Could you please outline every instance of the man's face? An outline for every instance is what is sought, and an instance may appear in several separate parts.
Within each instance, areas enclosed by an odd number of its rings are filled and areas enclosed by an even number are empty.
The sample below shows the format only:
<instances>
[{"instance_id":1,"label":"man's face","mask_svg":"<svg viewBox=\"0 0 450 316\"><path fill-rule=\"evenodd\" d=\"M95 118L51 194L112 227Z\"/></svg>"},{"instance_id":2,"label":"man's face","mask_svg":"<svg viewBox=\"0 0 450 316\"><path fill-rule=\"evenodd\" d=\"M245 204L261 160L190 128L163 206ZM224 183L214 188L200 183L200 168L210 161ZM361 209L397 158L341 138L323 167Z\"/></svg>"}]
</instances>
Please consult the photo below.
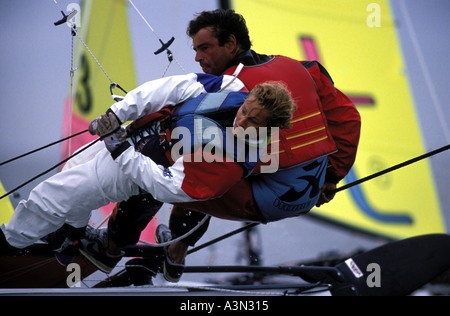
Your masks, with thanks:
<instances>
[{"instance_id":1,"label":"man's face","mask_svg":"<svg viewBox=\"0 0 450 316\"><path fill-rule=\"evenodd\" d=\"M256 131L260 127L267 126L269 117L269 112L258 102L254 96L250 95L248 97L238 110L233 126L234 134L239 137L242 132L249 128L255 128Z\"/></svg>"},{"instance_id":2,"label":"man's face","mask_svg":"<svg viewBox=\"0 0 450 316\"><path fill-rule=\"evenodd\" d=\"M193 48L196 53L195 56L195 61L199 63L203 71L208 74L219 75L223 73L230 62L236 55L237 48L234 40L229 40L224 46L220 46L218 40L214 35L214 31L209 27L201 29L199 32L197 32L193 38Z\"/></svg>"}]
</instances>

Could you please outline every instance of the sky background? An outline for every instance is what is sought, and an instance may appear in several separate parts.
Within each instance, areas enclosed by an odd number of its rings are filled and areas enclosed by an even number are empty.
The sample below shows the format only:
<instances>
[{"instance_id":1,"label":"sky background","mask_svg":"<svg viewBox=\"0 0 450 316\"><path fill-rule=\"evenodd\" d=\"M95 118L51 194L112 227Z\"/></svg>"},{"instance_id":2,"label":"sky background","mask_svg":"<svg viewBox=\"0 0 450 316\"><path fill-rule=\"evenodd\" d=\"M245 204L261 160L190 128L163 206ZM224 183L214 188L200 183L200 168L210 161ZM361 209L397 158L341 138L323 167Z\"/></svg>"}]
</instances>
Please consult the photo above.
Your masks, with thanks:
<instances>
[{"instance_id":1,"label":"sky background","mask_svg":"<svg viewBox=\"0 0 450 316\"><path fill-rule=\"evenodd\" d=\"M0 0L0 94L1 98L0 113L0 162L48 144L61 138L64 103L69 90L71 57L71 38L69 28L64 25L56 27L52 23L61 18L60 10L53 0ZM448 121L450 117L450 65L449 61L450 51L450 2L446 0L392 0L392 5L411 87L427 150L430 151L450 143ZM196 12L217 8L218 1L207 0L181 1L172 0L156 1L133 0L135 4L146 18L160 38L167 40L173 36L175 40L171 50L183 69L179 68L176 62L172 63L167 74L202 71L195 62L190 40L185 34L186 25ZM161 77L169 64L164 54L156 56L152 53L160 46L155 36L131 7L129 15L138 84ZM317 238L324 231L330 232L332 228L309 219L282 224L301 233L291 243L308 240L299 250L302 258L311 258L324 251L335 249L351 250L359 246L373 245L372 240L336 229L332 246L328 241ZM60 146L54 146L0 167L0 178L7 192L51 167L60 161ZM430 158L442 206L448 222L450 198L448 191L450 184L449 151ZM53 171L21 189L10 199L15 206L21 198L27 198L30 189L55 171ZM271 243L264 251L273 254L277 261L292 260L285 251L276 251L279 245ZM238 226L238 222L225 225L217 225L216 233L226 232ZM276 234L281 227L275 224L266 228L264 235ZM211 247L208 258L217 258L218 248ZM63 8L72 1L58 1L58 5ZM234 249L229 260L235 260L239 256ZM241 242L236 239L228 243L233 247Z\"/></svg>"}]
</instances>

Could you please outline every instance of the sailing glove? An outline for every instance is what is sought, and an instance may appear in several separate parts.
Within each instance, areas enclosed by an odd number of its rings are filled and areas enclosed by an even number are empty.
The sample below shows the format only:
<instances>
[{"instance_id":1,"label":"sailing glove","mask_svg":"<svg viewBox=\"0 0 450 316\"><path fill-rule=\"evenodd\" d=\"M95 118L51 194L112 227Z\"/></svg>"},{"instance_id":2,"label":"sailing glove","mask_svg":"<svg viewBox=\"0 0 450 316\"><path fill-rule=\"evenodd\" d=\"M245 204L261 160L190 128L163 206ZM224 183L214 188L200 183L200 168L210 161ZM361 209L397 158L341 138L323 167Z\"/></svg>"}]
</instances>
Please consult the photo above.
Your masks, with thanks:
<instances>
[{"instance_id":1,"label":"sailing glove","mask_svg":"<svg viewBox=\"0 0 450 316\"><path fill-rule=\"evenodd\" d=\"M121 126L121 122L114 113L109 109L106 113L98 117L91 122L88 129L90 134L99 136L102 138L115 132L119 130Z\"/></svg>"}]
</instances>

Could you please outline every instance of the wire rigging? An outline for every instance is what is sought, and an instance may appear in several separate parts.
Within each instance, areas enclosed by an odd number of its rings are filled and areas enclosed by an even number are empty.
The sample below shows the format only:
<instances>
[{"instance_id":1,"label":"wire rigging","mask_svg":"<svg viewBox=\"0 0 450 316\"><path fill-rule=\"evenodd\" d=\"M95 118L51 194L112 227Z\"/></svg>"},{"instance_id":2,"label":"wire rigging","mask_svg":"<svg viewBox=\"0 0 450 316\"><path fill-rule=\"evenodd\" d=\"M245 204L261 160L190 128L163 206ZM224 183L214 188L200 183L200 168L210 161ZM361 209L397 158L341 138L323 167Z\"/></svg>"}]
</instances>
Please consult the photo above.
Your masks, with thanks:
<instances>
[{"instance_id":1,"label":"wire rigging","mask_svg":"<svg viewBox=\"0 0 450 316\"><path fill-rule=\"evenodd\" d=\"M115 101L118 101L118 96L113 95L112 89L116 88L116 87L123 91L126 95L127 91L122 88L119 84L112 80L111 76L108 73L92 51L87 44L83 39L78 33L77 26L71 20L78 12L74 10L68 14L65 14L63 10L59 9L64 17L54 23L55 26L61 25L67 23L71 27L72 37L76 37L82 44L86 50L100 69L103 73L110 83L110 91L112 96ZM72 47L72 53L71 57L72 61L71 68L71 78L72 78L75 70L73 67L73 45ZM59 6L56 0L54 0L55 4L59 7Z\"/></svg>"},{"instance_id":2,"label":"wire rigging","mask_svg":"<svg viewBox=\"0 0 450 316\"><path fill-rule=\"evenodd\" d=\"M137 13L144 22L162 45L159 49L154 52L155 56L165 51L167 52L167 55L169 63L164 72L162 76L163 77L164 77L172 61L175 60L175 61L181 70L185 73L187 72L184 69L178 61L173 55L169 48L170 46L173 42L175 38L173 37L170 38L165 44L155 31L154 29L140 11L135 5L132 0L128 0L128 1L132 6Z\"/></svg>"}]
</instances>

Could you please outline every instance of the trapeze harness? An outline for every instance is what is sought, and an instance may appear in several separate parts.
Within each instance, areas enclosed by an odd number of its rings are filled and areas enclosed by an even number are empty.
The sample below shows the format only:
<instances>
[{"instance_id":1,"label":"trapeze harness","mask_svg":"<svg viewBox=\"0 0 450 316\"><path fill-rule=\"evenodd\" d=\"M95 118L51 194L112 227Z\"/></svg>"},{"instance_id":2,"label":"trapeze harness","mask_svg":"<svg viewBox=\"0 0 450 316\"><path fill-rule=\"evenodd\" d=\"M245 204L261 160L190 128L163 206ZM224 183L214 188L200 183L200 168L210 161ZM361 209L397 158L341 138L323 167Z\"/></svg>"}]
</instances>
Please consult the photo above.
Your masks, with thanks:
<instances>
[{"instance_id":1,"label":"trapeze harness","mask_svg":"<svg viewBox=\"0 0 450 316\"><path fill-rule=\"evenodd\" d=\"M292 119L292 128L281 130L279 134L279 142L273 136L267 150L271 155L270 164L277 164L278 170L274 173L264 173L263 165L261 165L261 175L251 177L254 199L264 217L269 221L273 221L306 213L315 205L320 195L320 190L325 180L326 170L328 161L327 156L336 151L336 146L328 128L327 123L314 82L306 68L298 61L282 56L276 56L265 63L252 66L244 66L237 77L243 81L247 89L251 90L256 84L268 81L281 81L285 83L290 91L298 107ZM232 67L224 74L232 74L237 67Z\"/></svg>"}]
</instances>

